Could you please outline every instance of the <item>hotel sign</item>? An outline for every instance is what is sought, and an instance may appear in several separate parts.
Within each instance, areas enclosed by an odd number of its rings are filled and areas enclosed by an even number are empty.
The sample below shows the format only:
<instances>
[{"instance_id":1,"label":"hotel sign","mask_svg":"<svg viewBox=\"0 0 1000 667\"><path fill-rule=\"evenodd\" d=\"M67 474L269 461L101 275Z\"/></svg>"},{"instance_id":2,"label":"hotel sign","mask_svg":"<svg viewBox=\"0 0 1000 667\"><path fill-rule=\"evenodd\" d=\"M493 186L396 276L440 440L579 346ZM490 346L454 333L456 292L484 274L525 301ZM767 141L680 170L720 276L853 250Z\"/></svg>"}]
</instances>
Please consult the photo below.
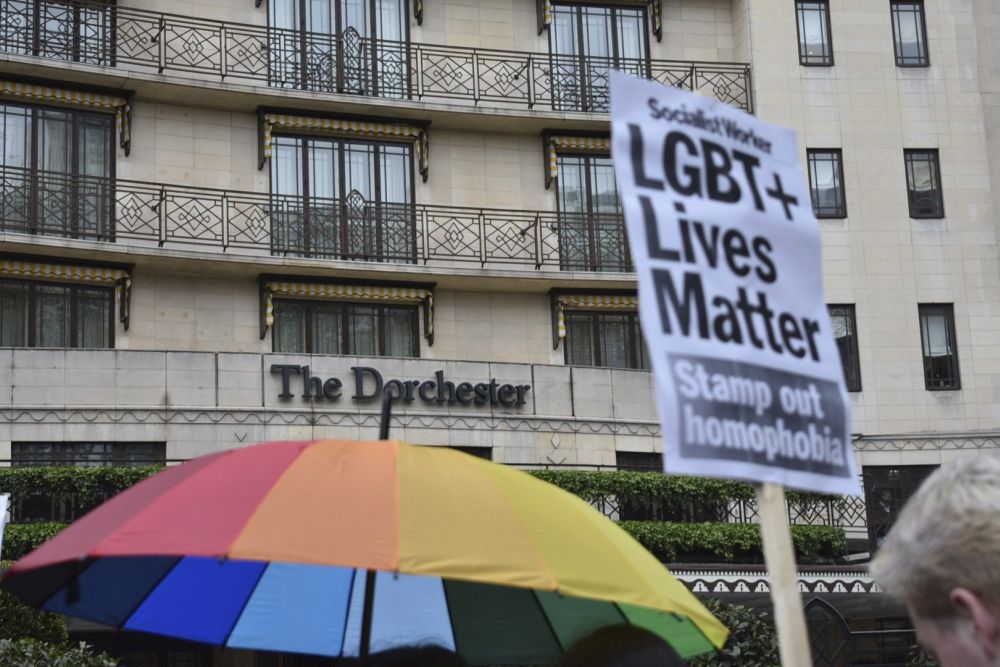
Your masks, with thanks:
<instances>
[{"instance_id":1,"label":"hotel sign","mask_svg":"<svg viewBox=\"0 0 1000 667\"><path fill-rule=\"evenodd\" d=\"M277 396L282 399L291 399L299 396L304 399L338 401L347 392L353 391L350 398L355 401L366 401L379 399L388 392L395 401L413 402L417 400L427 403L442 404L497 405L505 407L519 407L526 404L526 396L532 386L527 384L502 384L493 378L483 382L454 382L445 378L444 370L435 371L433 378L415 379L387 379L375 368L363 366L351 367L350 389L346 388L344 382L338 377L322 377L313 375L310 367L293 364L271 364L270 373L281 377L281 393Z\"/></svg>"}]
</instances>

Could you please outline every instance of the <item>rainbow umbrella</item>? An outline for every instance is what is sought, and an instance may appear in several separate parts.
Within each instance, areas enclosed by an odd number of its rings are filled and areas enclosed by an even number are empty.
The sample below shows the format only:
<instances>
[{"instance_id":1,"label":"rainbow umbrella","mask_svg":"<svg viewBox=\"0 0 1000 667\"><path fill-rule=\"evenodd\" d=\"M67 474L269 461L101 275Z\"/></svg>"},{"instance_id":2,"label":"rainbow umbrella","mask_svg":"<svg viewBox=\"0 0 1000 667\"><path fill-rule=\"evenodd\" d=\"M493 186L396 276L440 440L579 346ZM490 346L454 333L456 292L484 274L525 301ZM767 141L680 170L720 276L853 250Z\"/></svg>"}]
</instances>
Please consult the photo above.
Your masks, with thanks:
<instances>
[{"instance_id":1,"label":"rainbow umbrella","mask_svg":"<svg viewBox=\"0 0 1000 667\"><path fill-rule=\"evenodd\" d=\"M444 448L417 447L391 441L365 442L318 441L264 444L202 457L166 470L120 494L70 526L5 572L0 586L35 606L117 627L235 648L352 657L401 645L430 642L452 648L473 664L535 664L551 662L575 639L598 627L626 622L647 628L664 638L685 658L721 647L729 633L664 566L621 529L577 497L522 472Z\"/></svg>"}]
</instances>

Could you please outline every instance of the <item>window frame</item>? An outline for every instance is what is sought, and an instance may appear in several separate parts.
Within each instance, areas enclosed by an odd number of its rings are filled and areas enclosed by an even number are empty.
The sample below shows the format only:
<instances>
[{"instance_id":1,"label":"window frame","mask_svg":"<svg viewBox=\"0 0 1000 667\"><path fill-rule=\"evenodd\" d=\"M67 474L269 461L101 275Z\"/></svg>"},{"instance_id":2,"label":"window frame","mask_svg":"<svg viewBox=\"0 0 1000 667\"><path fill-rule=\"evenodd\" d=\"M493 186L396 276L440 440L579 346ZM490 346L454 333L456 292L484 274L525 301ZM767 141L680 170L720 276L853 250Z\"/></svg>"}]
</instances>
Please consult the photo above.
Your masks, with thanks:
<instances>
[{"instance_id":1,"label":"window frame","mask_svg":"<svg viewBox=\"0 0 1000 667\"><path fill-rule=\"evenodd\" d=\"M285 354L332 354L348 356L358 356L354 353L349 351L348 326L349 319L346 315L349 308L354 307L374 308L377 310L376 357L389 357L386 353L386 324L385 311L390 310L412 312L411 328L412 330L413 356L395 358L420 358L420 306L416 304L385 304L376 302L311 299L294 299L275 297L273 301L275 323L272 329L272 353ZM318 305L338 307L341 323L341 349L335 353L322 353L314 351L315 343L312 339L312 319L314 315L313 307ZM299 351L286 351L277 349L278 338L276 331L280 314L280 304L291 303L305 308L304 336L305 350Z\"/></svg>"},{"instance_id":2,"label":"window frame","mask_svg":"<svg viewBox=\"0 0 1000 667\"><path fill-rule=\"evenodd\" d=\"M807 148L807 163L810 193L814 215L818 219L844 219L848 217L846 197L846 185L844 179L844 165L842 149L838 148ZM813 169L814 157L820 154L827 154L835 156L838 184L837 190L839 194L840 206L838 211L831 213L821 213L817 205L818 198L816 194L818 190L813 180Z\"/></svg>"},{"instance_id":3,"label":"window frame","mask_svg":"<svg viewBox=\"0 0 1000 667\"><path fill-rule=\"evenodd\" d=\"M360 257L364 261L405 261L416 264L417 247L416 204L416 174L419 170L416 160L416 151L412 142L379 140L357 137L287 132L274 132L272 145L276 146L281 139L299 140L298 188L301 194L295 196L301 203L303 214L301 234L303 247L296 249L289 246L283 247L277 242L272 227L271 242L273 253L310 257L330 257L330 252L313 249L311 227L309 213L312 209L310 201L328 199L314 196L310 176L310 166L313 143L317 141L333 142L336 162L338 195L334 200L339 210L337 223L338 251L332 254L339 258L360 259L347 246L346 209L350 192L346 192L347 175L345 145L350 144L371 146L372 192L376 194L372 200L364 200L378 209L409 208L412 214L409 219L411 252L409 257L401 259L387 256L384 237L378 240L376 258ZM382 164L384 153L383 149L389 146L405 149L408 169L407 202L387 202L382 200ZM289 198L293 195L275 193L274 189L279 161L271 158L268 173L270 194L272 198Z\"/></svg>"},{"instance_id":4,"label":"window frame","mask_svg":"<svg viewBox=\"0 0 1000 667\"><path fill-rule=\"evenodd\" d=\"M556 52L555 31L551 25L547 36L550 69L552 73L549 92L553 109L563 111L608 111L600 99L610 100L604 92L592 90L587 60L604 57L591 55L581 46L585 44L583 27L584 23L582 8L610 9L610 30L612 38L609 45L611 54L608 58L608 69L622 69L622 61L641 60L643 78L649 78L651 70L651 45L647 28L650 24L648 4L640 2L592 2L563 0L553 3L553 22L556 7L573 7L577 49L577 54L561 54ZM640 12L641 16L640 23L643 27L643 55L639 60L622 57L618 36L619 30L619 12L622 8ZM576 58L574 77L575 83L580 88L576 106L568 104L557 96L557 79L565 76L560 60Z\"/></svg>"},{"instance_id":5,"label":"window frame","mask_svg":"<svg viewBox=\"0 0 1000 667\"><path fill-rule=\"evenodd\" d=\"M841 356L841 364L844 374L845 384L849 393L862 392L862 383L860 365L856 311L854 304L827 304L827 309L832 321L834 309L843 309L848 319L851 330L851 337L850 344L852 359L847 361ZM852 366L853 378L848 371L848 365Z\"/></svg>"},{"instance_id":6,"label":"window frame","mask_svg":"<svg viewBox=\"0 0 1000 667\"><path fill-rule=\"evenodd\" d=\"M904 149L904 172L906 180L909 215L910 219L945 219L945 207L943 197L943 188L939 150L935 148L920 148L918 149ZM934 179L932 191L937 195L937 211L929 214L923 214L915 207L916 193L912 179L910 165L916 162L914 157L925 153L929 158L929 162L933 167Z\"/></svg>"},{"instance_id":7,"label":"window frame","mask_svg":"<svg viewBox=\"0 0 1000 667\"><path fill-rule=\"evenodd\" d=\"M948 303L923 303L918 305L918 319L921 343L923 372L926 391L956 391L961 390L961 379L959 354L954 312L954 304ZM946 327L945 333L952 347L953 367L954 374L952 383L946 386L939 384L933 385L932 380L928 375L929 371L930 359L924 334L924 315L944 315Z\"/></svg>"},{"instance_id":8,"label":"window frame","mask_svg":"<svg viewBox=\"0 0 1000 667\"><path fill-rule=\"evenodd\" d=\"M568 366L603 368L618 370L637 370L648 371L652 368L642 367L643 351L645 346L639 325L639 311L621 310L599 310L577 309L566 310L564 316L568 319L572 316L584 314L590 317L589 325L591 332L592 356L596 364L575 364L570 359L571 344L569 344L570 328L568 322L566 328L567 340L563 342L564 354L564 364ZM629 325L627 329L627 342L628 366L622 367L614 367L606 365L601 353L600 334L600 318L605 315L625 315L628 319Z\"/></svg>"},{"instance_id":9,"label":"window frame","mask_svg":"<svg viewBox=\"0 0 1000 667\"><path fill-rule=\"evenodd\" d=\"M829 0L796 0L795 5L796 18L797 44L800 66L809 67L831 67L835 65ZM809 60L816 57L804 53L804 44L800 18L801 12L806 11L805 4L817 4L822 5L822 17L825 28L825 43L827 55L821 56L821 61Z\"/></svg>"},{"instance_id":10,"label":"window frame","mask_svg":"<svg viewBox=\"0 0 1000 667\"><path fill-rule=\"evenodd\" d=\"M616 182L615 188L618 204L617 214L607 214L595 212L594 189L594 159L611 159L610 154L581 151L555 151L560 176L564 171L561 158L582 159L586 175L583 212L564 211L562 200L564 178L556 178L556 210L559 221L559 232L560 268L564 270L579 270L597 272L632 272L631 250L625 226L621 195ZM586 228L588 261L585 267L570 262L566 256L562 234L564 220L571 216L584 216ZM620 257L617 267L609 264L599 253L598 230L596 223L606 218L610 219L613 215L618 217L620 236Z\"/></svg>"},{"instance_id":11,"label":"window frame","mask_svg":"<svg viewBox=\"0 0 1000 667\"><path fill-rule=\"evenodd\" d=\"M865 517L869 535L870 549L874 552L880 545L896 521L907 500L916 492L922 482L940 466L934 464L928 465L918 464L916 465L866 465L862 467L861 472L864 493ZM879 497L888 492L888 498Z\"/></svg>"},{"instance_id":12,"label":"window frame","mask_svg":"<svg viewBox=\"0 0 1000 667\"><path fill-rule=\"evenodd\" d=\"M17 17L23 17L28 25L24 32L24 38L8 46L8 52L67 62L116 67L116 54L117 0L99 0L95 3L82 6L70 0L26 0L26 4L30 4L26 11L7 15ZM43 9L60 6L72 13L67 20L60 21L60 27L72 27L71 44L68 50L56 50L52 48L54 40L43 38L55 31L42 30L54 18L46 15ZM83 19L81 10L99 12L101 16L101 26L103 33L98 39L86 40L82 34L84 27L94 26ZM91 42L89 50L83 46L87 41ZM97 58L92 57L96 52Z\"/></svg>"},{"instance_id":13,"label":"window frame","mask_svg":"<svg viewBox=\"0 0 1000 667\"><path fill-rule=\"evenodd\" d=\"M298 25L293 29L275 27L273 19L275 0L267 0L266 4L266 21L269 41L277 37L281 43L280 34L291 32L297 46L296 59L299 74L293 88L302 90L359 94L354 91L344 91L346 65L342 47L345 33L342 0L330 0L331 18L331 30L329 34L313 30L309 24L308 0L288 0L297 4ZM320 46L327 39L336 53L335 76L331 83L335 84L331 91L329 85L323 86L323 79L310 79L308 75L310 48L316 46L315 41L309 36L319 36ZM402 91L400 95L386 94L380 75L379 48L370 48L364 65L371 77L373 90L359 93L367 96L409 99L412 95L413 86L412 75L407 67ZM411 0L401 0L401 19L403 32L402 51L409 60L412 41L410 18ZM372 27L380 26L377 0L366 0L366 8ZM369 44L396 43L380 36L361 37ZM268 62L269 80L275 78L274 62ZM272 84L282 88L282 83Z\"/></svg>"},{"instance_id":14,"label":"window frame","mask_svg":"<svg viewBox=\"0 0 1000 667\"><path fill-rule=\"evenodd\" d=\"M21 279L4 276L0 278L0 285L10 283L28 285L27 326L26 346L4 346L10 349L115 349L116 325L116 298L114 286L83 284L52 281ZM70 288L69 305L69 330L72 344L68 347L44 348L37 345L38 333L35 326L38 316L38 288L50 286ZM105 292L108 296L108 348L84 348L79 346L78 333L79 301L77 295L81 290Z\"/></svg>"},{"instance_id":15,"label":"window frame","mask_svg":"<svg viewBox=\"0 0 1000 667\"><path fill-rule=\"evenodd\" d=\"M166 465L166 441L51 441L47 440L31 441L25 441L11 442L11 467L136 467L150 465ZM98 460L74 460L72 456L64 455L47 459L42 463L35 463L31 461L16 461L15 453L23 446L45 445L60 449L66 449L68 454L72 454L72 447L79 445L101 445L110 446L111 450L110 458ZM140 445L162 448L162 456L150 461L132 461L121 458L115 458L116 451Z\"/></svg>"},{"instance_id":16,"label":"window frame","mask_svg":"<svg viewBox=\"0 0 1000 667\"><path fill-rule=\"evenodd\" d=\"M642 472L663 472L663 454L660 452L640 452L616 450L615 454L616 456L615 469L619 471Z\"/></svg>"},{"instance_id":17,"label":"window frame","mask_svg":"<svg viewBox=\"0 0 1000 667\"><path fill-rule=\"evenodd\" d=\"M13 229L7 231L37 235L110 241L115 241L116 215L115 197L117 164L117 131L114 113L64 106L4 99L0 101L0 107L15 107L27 110L30 123L30 136L26 137L27 147L25 158L28 163L25 167L6 166L4 154L0 153L0 173L9 170L23 170L29 177L26 226L23 230ZM72 168L68 171L43 170L40 166L40 112L50 111L68 114L70 118L70 139L71 149L69 160ZM42 227L40 223L39 192L42 174L55 175L64 179L70 184L71 196L74 202L63 229L58 231L52 226ZM108 135L106 177L90 176L81 172L80 140L82 121L88 118L99 118L109 129ZM81 232L79 208L75 203L79 198L79 184L106 179L108 186L108 200L113 203L109 206L105 232L91 235L85 231ZM0 216L0 229L7 230L8 224Z\"/></svg>"},{"instance_id":18,"label":"window frame","mask_svg":"<svg viewBox=\"0 0 1000 667\"><path fill-rule=\"evenodd\" d=\"M929 45L927 36L925 7L923 0L890 0L890 18L893 34L894 58L897 67L908 67L925 68L930 66ZM914 13L918 15L919 20L918 33L918 38L923 54L917 62L906 62L906 58L901 55L901 45L900 38L897 28L897 17L903 10L897 8L903 5L911 5L918 8Z\"/></svg>"}]
</instances>

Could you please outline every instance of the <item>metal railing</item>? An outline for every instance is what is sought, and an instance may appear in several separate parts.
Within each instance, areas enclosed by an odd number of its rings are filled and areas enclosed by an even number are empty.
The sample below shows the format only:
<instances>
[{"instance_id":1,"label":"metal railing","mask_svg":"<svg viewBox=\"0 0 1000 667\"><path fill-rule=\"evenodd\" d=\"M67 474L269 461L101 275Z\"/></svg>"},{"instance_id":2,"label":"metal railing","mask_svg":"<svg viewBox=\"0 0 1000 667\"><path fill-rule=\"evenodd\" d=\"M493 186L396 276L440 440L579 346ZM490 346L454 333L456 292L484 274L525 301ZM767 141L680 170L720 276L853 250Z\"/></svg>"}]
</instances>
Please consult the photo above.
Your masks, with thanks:
<instances>
[{"instance_id":1,"label":"metal railing","mask_svg":"<svg viewBox=\"0 0 1000 667\"><path fill-rule=\"evenodd\" d=\"M748 64L561 55L414 43L367 38L350 28L339 36L190 17L106 4L44 0L0 0L0 50L61 60L161 72L197 74L220 80L232 79L249 80L272 87L406 99L440 99L490 103L505 107L547 108L564 111L608 111L608 73L616 68L669 85L702 93L748 111L753 111L750 68Z\"/></svg>"},{"instance_id":2,"label":"metal railing","mask_svg":"<svg viewBox=\"0 0 1000 667\"><path fill-rule=\"evenodd\" d=\"M0 231L112 242L136 242L168 247L196 247L219 253L235 249L261 254L377 262L416 263L440 266L471 262L486 266L520 266L538 269L627 272L633 270L621 215L617 215L436 206L366 201L356 190L343 200L213 189L0 167Z\"/></svg>"}]
</instances>

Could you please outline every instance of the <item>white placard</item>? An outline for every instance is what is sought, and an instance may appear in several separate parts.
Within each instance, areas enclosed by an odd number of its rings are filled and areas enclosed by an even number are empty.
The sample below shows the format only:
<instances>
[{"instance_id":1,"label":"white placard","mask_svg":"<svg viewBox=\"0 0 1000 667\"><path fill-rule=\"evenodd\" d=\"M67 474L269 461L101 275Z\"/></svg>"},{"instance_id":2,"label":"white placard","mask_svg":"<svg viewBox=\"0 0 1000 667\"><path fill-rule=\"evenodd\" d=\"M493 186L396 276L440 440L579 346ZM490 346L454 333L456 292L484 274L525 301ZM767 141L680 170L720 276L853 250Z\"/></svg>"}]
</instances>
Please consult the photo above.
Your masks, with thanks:
<instances>
[{"instance_id":1,"label":"white placard","mask_svg":"<svg viewBox=\"0 0 1000 667\"><path fill-rule=\"evenodd\" d=\"M656 379L658 405L664 434L664 465L668 472L776 483L803 490L843 494L861 493L850 442L849 403L840 360L823 296L819 231L799 159L794 131L770 125L717 101L614 72L611 79L612 150L639 287L640 319Z\"/></svg>"}]
</instances>

